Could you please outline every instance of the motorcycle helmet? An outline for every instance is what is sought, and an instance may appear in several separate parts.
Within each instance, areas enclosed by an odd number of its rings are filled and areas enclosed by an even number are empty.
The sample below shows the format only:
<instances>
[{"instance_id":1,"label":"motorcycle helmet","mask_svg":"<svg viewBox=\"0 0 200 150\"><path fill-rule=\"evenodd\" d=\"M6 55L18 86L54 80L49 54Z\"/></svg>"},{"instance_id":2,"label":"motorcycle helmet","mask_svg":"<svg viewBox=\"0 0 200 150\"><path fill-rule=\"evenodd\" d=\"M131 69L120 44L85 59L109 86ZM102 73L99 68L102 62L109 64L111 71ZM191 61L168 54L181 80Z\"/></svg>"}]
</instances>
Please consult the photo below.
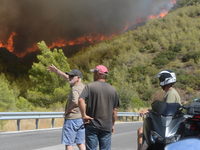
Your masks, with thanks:
<instances>
[{"instance_id":1,"label":"motorcycle helmet","mask_svg":"<svg viewBox=\"0 0 200 150\"><path fill-rule=\"evenodd\" d=\"M156 78L159 78L160 84L161 87L165 87L166 85L173 84L176 82L176 76L174 72L170 70L163 70L159 72L156 76Z\"/></svg>"}]
</instances>

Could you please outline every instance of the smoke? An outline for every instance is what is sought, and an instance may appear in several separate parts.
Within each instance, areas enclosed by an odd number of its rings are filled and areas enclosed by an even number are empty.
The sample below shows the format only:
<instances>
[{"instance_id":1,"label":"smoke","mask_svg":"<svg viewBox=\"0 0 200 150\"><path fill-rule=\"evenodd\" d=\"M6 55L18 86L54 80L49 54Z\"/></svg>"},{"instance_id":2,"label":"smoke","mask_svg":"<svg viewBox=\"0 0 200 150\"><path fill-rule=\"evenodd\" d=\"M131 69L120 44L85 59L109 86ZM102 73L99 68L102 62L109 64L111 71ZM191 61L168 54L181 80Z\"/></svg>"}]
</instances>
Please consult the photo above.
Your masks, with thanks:
<instances>
[{"instance_id":1,"label":"smoke","mask_svg":"<svg viewBox=\"0 0 200 150\"><path fill-rule=\"evenodd\" d=\"M49 45L60 37L66 39L70 39L72 40L76 38L84 35L88 35L94 33L99 33L105 35L110 35L114 33L120 33L124 28L127 22L131 23L139 19L143 19L152 14L157 14L164 8L169 10L170 0L97 0L36 0L0 0L0 41L6 42L9 37L13 31L18 35L14 37L14 53L20 53L24 52L34 44L43 40Z\"/></svg>"}]
</instances>

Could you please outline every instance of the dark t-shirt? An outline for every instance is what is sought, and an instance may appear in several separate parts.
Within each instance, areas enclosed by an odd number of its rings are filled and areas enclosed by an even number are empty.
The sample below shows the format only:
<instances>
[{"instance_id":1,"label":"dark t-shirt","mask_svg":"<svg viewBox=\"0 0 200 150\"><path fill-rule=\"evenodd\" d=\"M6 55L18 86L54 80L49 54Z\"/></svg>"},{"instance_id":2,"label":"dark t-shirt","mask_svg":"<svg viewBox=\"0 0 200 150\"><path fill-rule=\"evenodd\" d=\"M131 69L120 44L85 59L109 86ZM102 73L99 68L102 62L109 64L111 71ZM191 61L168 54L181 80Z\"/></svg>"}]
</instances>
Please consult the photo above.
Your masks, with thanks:
<instances>
[{"instance_id":1,"label":"dark t-shirt","mask_svg":"<svg viewBox=\"0 0 200 150\"><path fill-rule=\"evenodd\" d=\"M112 131L112 123L113 109L118 107L119 105L119 98L116 89L112 86L105 82L97 81L96 81L86 85L81 94L79 98L81 98L85 100L87 105L86 108L86 114L91 117L95 119L91 120L91 124L95 127L102 130L108 131Z\"/></svg>"}]
</instances>

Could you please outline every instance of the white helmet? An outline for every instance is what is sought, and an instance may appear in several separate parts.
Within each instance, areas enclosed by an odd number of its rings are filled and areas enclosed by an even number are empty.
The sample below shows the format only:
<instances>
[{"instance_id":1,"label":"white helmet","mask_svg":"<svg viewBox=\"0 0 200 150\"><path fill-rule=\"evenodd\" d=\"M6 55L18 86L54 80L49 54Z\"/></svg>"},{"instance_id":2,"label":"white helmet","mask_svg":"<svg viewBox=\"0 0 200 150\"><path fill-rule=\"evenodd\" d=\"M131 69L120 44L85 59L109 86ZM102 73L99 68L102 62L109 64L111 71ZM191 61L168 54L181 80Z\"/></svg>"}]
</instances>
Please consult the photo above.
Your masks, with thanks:
<instances>
[{"instance_id":1,"label":"white helmet","mask_svg":"<svg viewBox=\"0 0 200 150\"><path fill-rule=\"evenodd\" d=\"M176 76L174 72L170 70L163 70L159 72L156 76L158 78L159 78L161 88L162 87L163 87L169 84L174 84L176 81Z\"/></svg>"}]
</instances>

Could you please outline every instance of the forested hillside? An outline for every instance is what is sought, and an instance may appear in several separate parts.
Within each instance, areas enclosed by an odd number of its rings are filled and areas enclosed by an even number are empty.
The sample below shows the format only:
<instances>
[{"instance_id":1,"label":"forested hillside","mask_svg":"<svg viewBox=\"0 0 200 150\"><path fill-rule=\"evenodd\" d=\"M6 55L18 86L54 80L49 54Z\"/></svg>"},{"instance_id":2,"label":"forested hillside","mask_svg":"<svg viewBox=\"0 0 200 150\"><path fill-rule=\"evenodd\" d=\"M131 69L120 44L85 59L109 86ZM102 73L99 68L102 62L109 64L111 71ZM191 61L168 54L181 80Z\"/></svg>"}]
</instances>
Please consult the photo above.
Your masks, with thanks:
<instances>
[{"instance_id":1,"label":"forested hillside","mask_svg":"<svg viewBox=\"0 0 200 150\"><path fill-rule=\"evenodd\" d=\"M1 73L0 78L0 111L53 111L59 108L63 109L67 99L66 98L69 93L70 88L68 84L58 76L52 73L47 73L46 66L53 64L60 69L65 72L75 68L80 69L83 73L83 82L86 84L93 81L93 74L88 71L97 65L101 64L106 66L109 71L107 82L114 86L117 90L121 101L120 111L135 111L135 108L139 108L144 106L148 107L150 103L156 99L162 99L164 93L159 86L158 79L154 79L156 75L160 70L169 69L175 72L177 76L177 82L174 86L179 93L183 102L187 102L195 98L199 97L200 79L200 6L197 1L184 0L178 3L164 18L160 18L148 21L145 25L132 31L130 30L119 36L114 37L110 40L104 41L80 51L72 57L66 58L62 50L55 49L52 51L48 48L43 41L37 44L42 53L37 56L38 62L33 63L32 67L25 77L12 78L13 75ZM4 71L5 67L0 65L0 69ZM29 80L27 77L29 74Z\"/></svg>"},{"instance_id":2,"label":"forested hillside","mask_svg":"<svg viewBox=\"0 0 200 150\"><path fill-rule=\"evenodd\" d=\"M168 14L163 18L151 20L144 26L140 27L133 31L129 31L117 37L115 37L108 41L104 41L96 45L90 47L85 51L81 51L76 55L68 60L72 68L79 67L84 73L85 80L91 81L91 75L89 74L89 70L99 64L107 66L110 71L108 82L114 85L118 90L119 94L124 95L125 100L129 96L125 94L129 93L132 101L134 96L144 101L148 101L154 99L154 93L159 90L158 81L154 79L158 72L163 69L171 69L177 74L177 82L175 86L181 93L188 94L195 94L199 91L200 81L199 61L200 55L200 5L195 6L188 6L175 10ZM188 100L188 97L182 96L182 100ZM190 99L194 97L189 97Z\"/></svg>"}]
</instances>

